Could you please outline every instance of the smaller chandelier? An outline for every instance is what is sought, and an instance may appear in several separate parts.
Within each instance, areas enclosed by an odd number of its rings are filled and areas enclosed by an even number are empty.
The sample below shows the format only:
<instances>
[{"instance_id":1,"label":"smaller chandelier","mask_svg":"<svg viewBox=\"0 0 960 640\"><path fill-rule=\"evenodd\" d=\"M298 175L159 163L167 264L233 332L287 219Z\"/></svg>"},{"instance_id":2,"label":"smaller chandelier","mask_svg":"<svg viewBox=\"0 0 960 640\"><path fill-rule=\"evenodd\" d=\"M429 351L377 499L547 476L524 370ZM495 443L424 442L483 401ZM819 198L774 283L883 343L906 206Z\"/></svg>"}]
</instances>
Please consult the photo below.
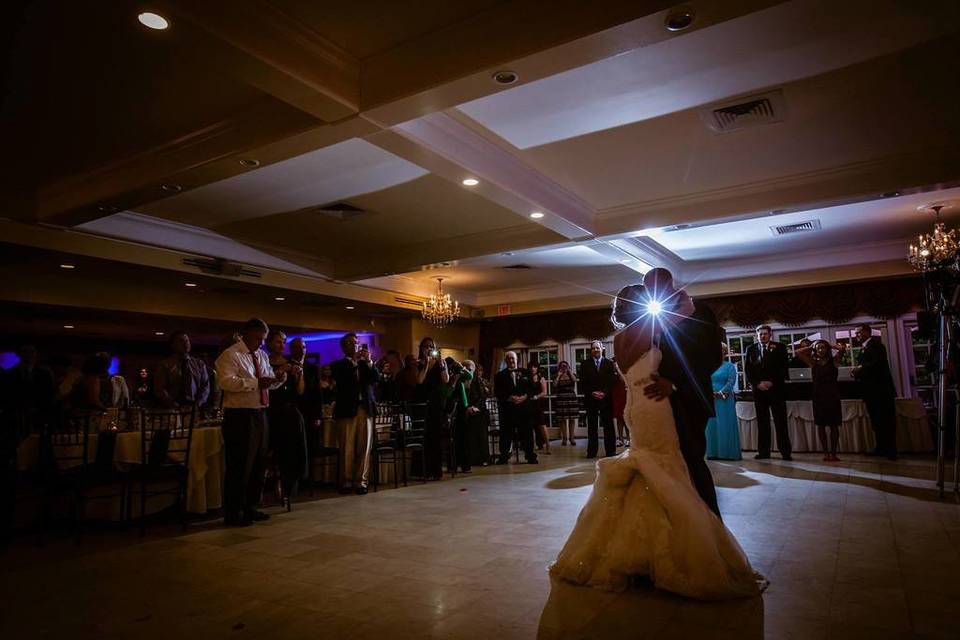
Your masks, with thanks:
<instances>
[{"instance_id":1,"label":"smaller chandelier","mask_svg":"<svg viewBox=\"0 0 960 640\"><path fill-rule=\"evenodd\" d=\"M911 244L908 251L908 260L915 271L928 272L943 268L957 269L957 256L960 245L956 230L946 228L944 223L940 221L940 211L944 205L934 205L930 207L935 213L936 219L933 234L919 234L917 245Z\"/></svg>"},{"instance_id":2,"label":"smaller chandelier","mask_svg":"<svg viewBox=\"0 0 960 640\"><path fill-rule=\"evenodd\" d=\"M443 292L442 285L443 277L435 277L438 282L437 293L430 296L430 298L423 303L422 314L423 319L437 327L442 328L449 324L459 316L459 303L451 298L450 294Z\"/></svg>"}]
</instances>

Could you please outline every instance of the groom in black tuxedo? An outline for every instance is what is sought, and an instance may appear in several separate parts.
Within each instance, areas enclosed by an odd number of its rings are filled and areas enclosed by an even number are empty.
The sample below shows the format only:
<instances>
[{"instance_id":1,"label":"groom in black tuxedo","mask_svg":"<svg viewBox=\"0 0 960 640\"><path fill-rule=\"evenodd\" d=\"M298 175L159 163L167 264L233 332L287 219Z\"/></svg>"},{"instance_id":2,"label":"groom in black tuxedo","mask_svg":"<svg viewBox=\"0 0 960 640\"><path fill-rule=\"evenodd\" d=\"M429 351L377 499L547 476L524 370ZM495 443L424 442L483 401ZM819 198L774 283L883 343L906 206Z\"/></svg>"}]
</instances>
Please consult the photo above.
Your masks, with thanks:
<instances>
[{"instance_id":1,"label":"groom in black tuxedo","mask_svg":"<svg viewBox=\"0 0 960 640\"><path fill-rule=\"evenodd\" d=\"M652 382L644 388L645 395L656 400L670 399L681 451L695 488L708 507L720 517L713 479L705 460L706 450L705 428L709 418L714 416L714 408L711 375L722 363L722 334L713 312L703 304L694 304L694 312L688 317L679 318L665 313L659 345L662 357L658 373L650 375ZM675 305L679 296L669 269L655 268L644 276L644 286L656 300L662 300L666 310Z\"/></svg>"}]
</instances>

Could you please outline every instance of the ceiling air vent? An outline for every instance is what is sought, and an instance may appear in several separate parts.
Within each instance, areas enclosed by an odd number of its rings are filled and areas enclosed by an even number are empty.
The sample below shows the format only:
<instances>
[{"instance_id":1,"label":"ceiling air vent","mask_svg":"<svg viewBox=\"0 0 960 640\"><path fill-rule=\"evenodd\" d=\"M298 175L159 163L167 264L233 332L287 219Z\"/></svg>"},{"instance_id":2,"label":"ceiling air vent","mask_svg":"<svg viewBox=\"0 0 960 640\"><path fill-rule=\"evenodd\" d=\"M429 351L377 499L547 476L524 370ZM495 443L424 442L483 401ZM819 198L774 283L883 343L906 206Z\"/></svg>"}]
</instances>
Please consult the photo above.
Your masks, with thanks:
<instances>
[{"instance_id":1,"label":"ceiling air vent","mask_svg":"<svg viewBox=\"0 0 960 640\"><path fill-rule=\"evenodd\" d=\"M774 236L780 236L797 233L816 231L821 229L821 223L819 219L815 219L798 223L778 226L770 226L771 231Z\"/></svg>"},{"instance_id":2,"label":"ceiling air vent","mask_svg":"<svg viewBox=\"0 0 960 640\"><path fill-rule=\"evenodd\" d=\"M338 202L325 205L312 209L316 212L338 220L345 221L372 214L370 212L345 202Z\"/></svg>"},{"instance_id":3,"label":"ceiling air vent","mask_svg":"<svg viewBox=\"0 0 960 640\"><path fill-rule=\"evenodd\" d=\"M421 307L423 303L417 300L403 297L395 296L394 298L395 302L402 304L410 305L418 307Z\"/></svg>"},{"instance_id":4,"label":"ceiling air vent","mask_svg":"<svg viewBox=\"0 0 960 640\"><path fill-rule=\"evenodd\" d=\"M766 124L770 124L782 121L785 117L785 108L782 93L779 89L765 94L740 98L734 101L711 106L700 110L700 118L709 128L719 133L726 133Z\"/></svg>"},{"instance_id":5,"label":"ceiling air vent","mask_svg":"<svg viewBox=\"0 0 960 640\"><path fill-rule=\"evenodd\" d=\"M198 268L205 273L237 277L242 276L260 278L262 273L240 264L231 262L220 258L182 258L182 264Z\"/></svg>"},{"instance_id":6,"label":"ceiling air vent","mask_svg":"<svg viewBox=\"0 0 960 640\"><path fill-rule=\"evenodd\" d=\"M513 264L515 265L510 265L502 267L503 269L512 270L529 270L533 268L532 266L525 264Z\"/></svg>"}]
</instances>

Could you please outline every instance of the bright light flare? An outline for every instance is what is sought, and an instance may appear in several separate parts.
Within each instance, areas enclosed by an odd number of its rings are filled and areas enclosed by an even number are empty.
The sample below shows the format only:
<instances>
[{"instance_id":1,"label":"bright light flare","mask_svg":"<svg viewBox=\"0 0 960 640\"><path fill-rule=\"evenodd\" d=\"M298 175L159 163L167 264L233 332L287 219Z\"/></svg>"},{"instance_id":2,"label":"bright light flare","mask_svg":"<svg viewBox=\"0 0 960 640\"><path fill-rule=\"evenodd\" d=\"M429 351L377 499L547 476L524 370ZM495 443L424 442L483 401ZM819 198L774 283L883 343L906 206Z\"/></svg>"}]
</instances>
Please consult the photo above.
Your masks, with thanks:
<instances>
[{"instance_id":1,"label":"bright light flare","mask_svg":"<svg viewBox=\"0 0 960 640\"><path fill-rule=\"evenodd\" d=\"M646 310L650 315L655 316L659 314L663 311L663 304L659 300L653 299L648 302L646 306Z\"/></svg>"}]
</instances>

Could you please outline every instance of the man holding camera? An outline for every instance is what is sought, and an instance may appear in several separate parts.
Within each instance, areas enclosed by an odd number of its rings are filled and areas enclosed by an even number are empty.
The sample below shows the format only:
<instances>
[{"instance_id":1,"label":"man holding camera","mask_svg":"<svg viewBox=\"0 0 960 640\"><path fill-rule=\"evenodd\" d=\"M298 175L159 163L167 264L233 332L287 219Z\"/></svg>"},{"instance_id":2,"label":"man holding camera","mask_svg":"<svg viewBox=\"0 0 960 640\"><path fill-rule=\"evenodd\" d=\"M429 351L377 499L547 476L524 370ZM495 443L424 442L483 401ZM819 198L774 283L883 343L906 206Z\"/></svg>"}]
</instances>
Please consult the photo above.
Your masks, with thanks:
<instances>
[{"instance_id":1,"label":"man holding camera","mask_svg":"<svg viewBox=\"0 0 960 640\"><path fill-rule=\"evenodd\" d=\"M341 338L340 345L345 357L334 362L331 367L335 395L333 417L339 445L340 493L349 493L352 487L358 495L366 495L368 485L373 428L373 419L376 414L375 386L378 375L370 360L370 354L365 345L359 349L357 335L350 332Z\"/></svg>"}]
</instances>

